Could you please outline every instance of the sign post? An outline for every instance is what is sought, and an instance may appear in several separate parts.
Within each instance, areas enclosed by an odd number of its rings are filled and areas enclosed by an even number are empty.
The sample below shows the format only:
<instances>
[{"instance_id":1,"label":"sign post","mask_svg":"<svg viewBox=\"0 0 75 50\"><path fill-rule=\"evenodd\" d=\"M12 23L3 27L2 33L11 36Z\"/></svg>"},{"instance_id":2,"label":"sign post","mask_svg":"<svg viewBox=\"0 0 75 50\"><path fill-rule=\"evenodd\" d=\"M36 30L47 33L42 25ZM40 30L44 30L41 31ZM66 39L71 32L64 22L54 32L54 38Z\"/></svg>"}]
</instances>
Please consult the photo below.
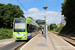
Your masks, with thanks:
<instances>
[{"instance_id":1,"label":"sign post","mask_svg":"<svg viewBox=\"0 0 75 50\"><path fill-rule=\"evenodd\" d=\"M44 36L46 39L46 43L47 41L47 29L46 18L44 19L46 20L40 20L36 21L40 24L43 24L44 26L44 31L43 34L44 32Z\"/></svg>"},{"instance_id":2,"label":"sign post","mask_svg":"<svg viewBox=\"0 0 75 50\"><path fill-rule=\"evenodd\" d=\"M43 7L44 10L45 8L45 18L44 16L45 20L45 29L46 39L46 43L47 41L47 30L46 19L46 9L49 7Z\"/></svg>"}]
</instances>

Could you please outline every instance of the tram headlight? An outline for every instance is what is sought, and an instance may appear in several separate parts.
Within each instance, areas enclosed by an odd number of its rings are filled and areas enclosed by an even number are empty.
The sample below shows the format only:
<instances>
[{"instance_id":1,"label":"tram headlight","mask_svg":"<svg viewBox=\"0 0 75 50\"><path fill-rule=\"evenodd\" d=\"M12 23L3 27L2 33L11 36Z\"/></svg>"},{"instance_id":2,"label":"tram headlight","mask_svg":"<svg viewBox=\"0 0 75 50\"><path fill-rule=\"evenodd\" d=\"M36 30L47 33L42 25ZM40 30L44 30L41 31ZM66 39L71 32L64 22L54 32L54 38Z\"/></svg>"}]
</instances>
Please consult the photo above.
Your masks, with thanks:
<instances>
[{"instance_id":1,"label":"tram headlight","mask_svg":"<svg viewBox=\"0 0 75 50\"><path fill-rule=\"evenodd\" d=\"M13 38L14 37L17 35L13 34Z\"/></svg>"},{"instance_id":2,"label":"tram headlight","mask_svg":"<svg viewBox=\"0 0 75 50\"><path fill-rule=\"evenodd\" d=\"M27 34L22 35L25 37L26 35Z\"/></svg>"}]
</instances>

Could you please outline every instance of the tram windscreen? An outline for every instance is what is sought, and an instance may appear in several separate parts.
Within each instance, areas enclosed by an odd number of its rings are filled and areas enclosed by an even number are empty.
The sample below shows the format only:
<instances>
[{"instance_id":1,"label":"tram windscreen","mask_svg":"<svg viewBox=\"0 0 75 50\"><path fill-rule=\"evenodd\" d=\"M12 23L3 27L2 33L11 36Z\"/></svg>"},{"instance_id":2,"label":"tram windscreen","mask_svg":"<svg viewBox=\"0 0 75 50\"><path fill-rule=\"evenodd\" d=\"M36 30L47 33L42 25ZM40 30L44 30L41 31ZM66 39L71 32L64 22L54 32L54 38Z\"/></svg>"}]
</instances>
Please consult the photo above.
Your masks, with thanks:
<instances>
[{"instance_id":1,"label":"tram windscreen","mask_svg":"<svg viewBox=\"0 0 75 50\"><path fill-rule=\"evenodd\" d=\"M25 32L26 20L26 18L19 18L14 20L16 21L13 23L15 23L14 26L14 32Z\"/></svg>"}]
</instances>

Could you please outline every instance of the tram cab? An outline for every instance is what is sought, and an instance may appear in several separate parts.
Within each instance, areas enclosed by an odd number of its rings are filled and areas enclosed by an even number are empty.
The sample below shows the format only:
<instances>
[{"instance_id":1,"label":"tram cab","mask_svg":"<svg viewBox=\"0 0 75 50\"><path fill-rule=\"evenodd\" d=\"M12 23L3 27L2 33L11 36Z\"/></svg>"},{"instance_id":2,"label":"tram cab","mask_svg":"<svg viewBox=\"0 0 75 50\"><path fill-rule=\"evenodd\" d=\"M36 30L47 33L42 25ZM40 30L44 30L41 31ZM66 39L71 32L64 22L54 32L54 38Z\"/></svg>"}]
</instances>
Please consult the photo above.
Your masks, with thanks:
<instances>
[{"instance_id":1,"label":"tram cab","mask_svg":"<svg viewBox=\"0 0 75 50\"><path fill-rule=\"evenodd\" d=\"M16 40L26 40L31 38L35 35L37 34L33 32L36 32L38 30L39 26L36 22L29 18L15 18L13 24L13 39Z\"/></svg>"}]
</instances>

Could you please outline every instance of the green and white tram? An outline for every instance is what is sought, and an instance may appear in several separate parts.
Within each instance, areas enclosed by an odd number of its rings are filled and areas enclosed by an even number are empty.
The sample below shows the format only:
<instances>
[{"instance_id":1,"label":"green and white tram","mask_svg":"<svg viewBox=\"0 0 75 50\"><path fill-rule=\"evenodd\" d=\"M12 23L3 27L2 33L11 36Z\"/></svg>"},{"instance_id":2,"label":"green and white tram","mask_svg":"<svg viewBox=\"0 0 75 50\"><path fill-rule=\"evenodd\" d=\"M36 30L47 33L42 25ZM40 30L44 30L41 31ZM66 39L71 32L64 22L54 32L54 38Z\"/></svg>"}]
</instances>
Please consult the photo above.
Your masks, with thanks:
<instances>
[{"instance_id":1,"label":"green and white tram","mask_svg":"<svg viewBox=\"0 0 75 50\"><path fill-rule=\"evenodd\" d=\"M32 32L35 32L39 27L39 26L36 22L29 18L15 18L13 24L13 39L16 40L25 40L29 39L33 36Z\"/></svg>"}]
</instances>

